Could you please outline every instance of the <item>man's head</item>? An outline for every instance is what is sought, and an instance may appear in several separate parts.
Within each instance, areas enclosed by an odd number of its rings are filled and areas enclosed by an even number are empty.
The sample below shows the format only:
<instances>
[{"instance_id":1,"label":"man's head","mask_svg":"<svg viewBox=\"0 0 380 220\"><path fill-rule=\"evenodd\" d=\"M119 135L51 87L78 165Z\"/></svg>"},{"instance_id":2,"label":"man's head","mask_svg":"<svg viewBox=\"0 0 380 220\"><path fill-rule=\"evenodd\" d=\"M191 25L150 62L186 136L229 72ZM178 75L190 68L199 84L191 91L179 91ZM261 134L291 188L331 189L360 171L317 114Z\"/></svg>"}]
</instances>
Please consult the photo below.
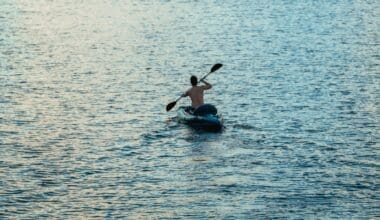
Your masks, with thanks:
<instances>
[{"instance_id":1,"label":"man's head","mask_svg":"<svg viewBox=\"0 0 380 220\"><path fill-rule=\"evenodd\" d=\"M198 82L198 80L196 76L192 75L190 79L192 86L196 86Z\"/></svg>"},{"instance_id":2,"label":"man's head","mask_svg":"<svg viewBox=\"0 0 380 220\"><path fill-rule=\"evenodd\" d=\"M198 78L197 77L193 75L193 76L190 77L190 81L192 86L196 86L198 83Z\"/></svg>"}]
</instances>

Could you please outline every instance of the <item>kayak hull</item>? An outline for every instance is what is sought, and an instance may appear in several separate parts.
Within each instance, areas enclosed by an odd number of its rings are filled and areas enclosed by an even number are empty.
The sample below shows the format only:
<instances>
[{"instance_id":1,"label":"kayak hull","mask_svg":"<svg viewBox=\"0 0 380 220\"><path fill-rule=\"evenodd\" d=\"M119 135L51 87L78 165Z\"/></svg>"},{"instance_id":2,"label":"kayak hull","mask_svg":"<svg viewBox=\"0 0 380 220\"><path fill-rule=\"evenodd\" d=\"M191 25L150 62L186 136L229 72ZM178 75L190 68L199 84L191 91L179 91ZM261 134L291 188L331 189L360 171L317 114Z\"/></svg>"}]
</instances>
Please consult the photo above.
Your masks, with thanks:
<instances>
[{"instance_id":1,"label":"kayak hull","mask_svg":"<svg viewBox=\"0 0 380 220\"><path fill-rule=\"evenodd\" d=\"M207 113L200 115L194 115L192 111L192 108L187 106L183 106L178 108L177 112L177 116L180 123L183 123L188 125L193 128L198 129L209 131L221 131L223 127L223 121L222 117L217 114Z\"/></svg>"}]
</instances>

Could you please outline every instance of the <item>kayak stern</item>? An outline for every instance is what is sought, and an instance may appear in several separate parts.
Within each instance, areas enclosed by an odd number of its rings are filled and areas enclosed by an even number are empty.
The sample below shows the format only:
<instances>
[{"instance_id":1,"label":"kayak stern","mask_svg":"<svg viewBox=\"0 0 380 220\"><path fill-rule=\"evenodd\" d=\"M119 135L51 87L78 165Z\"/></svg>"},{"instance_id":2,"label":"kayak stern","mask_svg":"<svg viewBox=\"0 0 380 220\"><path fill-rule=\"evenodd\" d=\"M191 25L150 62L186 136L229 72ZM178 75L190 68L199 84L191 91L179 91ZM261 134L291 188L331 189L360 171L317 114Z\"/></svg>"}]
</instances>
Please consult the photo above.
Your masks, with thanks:
<instances>
[{"instance_id":1,"label":"kayak stern","mask_svg":"<svg viewBox=\"0 0 380 220\"><path fill-rule=\"evenodd\" d=\"M195 129L199 129L209 131L221 131L223 127L223 119L220 115L216 114L212 114L196 115L192 114L192 108L190 107L185 107L183 106L178 108L177 113L178 118L179 122L186 124Z\"/></svg>"}]
</instances>

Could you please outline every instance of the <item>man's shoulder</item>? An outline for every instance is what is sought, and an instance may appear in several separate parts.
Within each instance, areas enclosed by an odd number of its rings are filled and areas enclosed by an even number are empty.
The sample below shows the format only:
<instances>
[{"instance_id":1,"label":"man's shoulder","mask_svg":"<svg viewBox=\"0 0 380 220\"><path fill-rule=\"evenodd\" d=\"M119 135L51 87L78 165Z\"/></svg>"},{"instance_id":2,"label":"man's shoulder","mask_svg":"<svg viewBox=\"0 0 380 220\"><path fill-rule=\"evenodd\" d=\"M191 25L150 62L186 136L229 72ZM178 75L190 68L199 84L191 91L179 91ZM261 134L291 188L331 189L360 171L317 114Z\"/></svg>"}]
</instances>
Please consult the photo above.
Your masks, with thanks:
<instances>
[{"instance_id":1,"label":"man's shoulder","mask_svg":"<svg viewBox=\"0 0 380 220\"><path fill-rule=\"evenodd\" d=\"M189 88L187 91L186 89L186 93L190 94L193 90L194 87Z\"/></svg>"}]
</instances>

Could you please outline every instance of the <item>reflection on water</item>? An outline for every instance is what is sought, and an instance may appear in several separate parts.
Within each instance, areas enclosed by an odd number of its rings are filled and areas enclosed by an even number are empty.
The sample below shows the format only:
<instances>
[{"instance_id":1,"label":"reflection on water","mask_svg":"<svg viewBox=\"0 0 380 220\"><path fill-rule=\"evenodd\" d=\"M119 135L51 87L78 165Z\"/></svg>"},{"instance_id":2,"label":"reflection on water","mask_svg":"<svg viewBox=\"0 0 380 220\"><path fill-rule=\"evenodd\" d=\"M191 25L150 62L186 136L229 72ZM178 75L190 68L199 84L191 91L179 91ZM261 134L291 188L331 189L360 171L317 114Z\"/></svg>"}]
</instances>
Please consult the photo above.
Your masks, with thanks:
<instances>
[{"instance_id":1,"label":"reflection on water","mask_svg":"<svg viewBox=\"0 0 380 220\"><path fill-rule=\"evenodd\" d=\"M0 218L152 218L278 218L374 218L379 215L377 181L378 177L379 99L379 48L377 23L379 7L375 1L335 2L290 2L246 1L182 2L164 1L150 2L130 1L126 2L97 0L91 3L78 1L4 1L0 3L0 202ZM222 133L199 132L176 122L174 110L166 114L165 106L187 89L189 75L205 75L212 65L220 62L225 66L207 78L215 87L206 93L206 100L216 105L224 117L226 128ZM188 105L190 100L183 99L177 105Z\"/></svg>"}]
</instances>

